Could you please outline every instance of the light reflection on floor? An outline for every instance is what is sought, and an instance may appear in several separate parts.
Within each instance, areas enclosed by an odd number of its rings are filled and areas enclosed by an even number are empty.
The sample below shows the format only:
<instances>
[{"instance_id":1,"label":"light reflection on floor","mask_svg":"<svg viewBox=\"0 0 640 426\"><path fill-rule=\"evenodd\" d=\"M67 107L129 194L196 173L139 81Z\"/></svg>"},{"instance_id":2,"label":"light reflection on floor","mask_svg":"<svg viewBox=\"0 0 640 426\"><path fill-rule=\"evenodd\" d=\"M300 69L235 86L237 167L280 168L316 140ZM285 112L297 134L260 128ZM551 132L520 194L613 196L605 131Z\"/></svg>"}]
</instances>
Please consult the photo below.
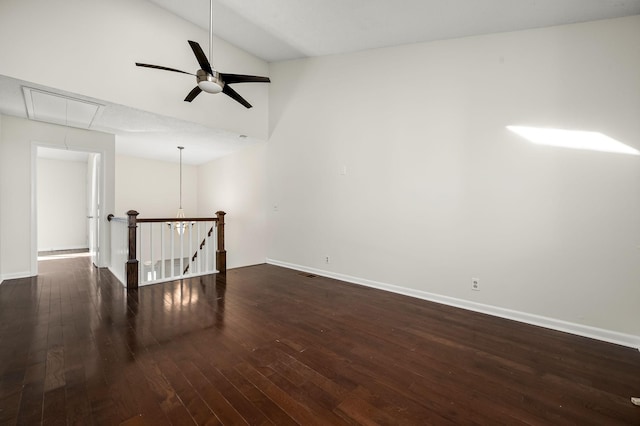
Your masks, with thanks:
<instances>
[{"instance_id":1,"label":"light reflection on floor","mask_svg":"<svg viewBox=\"0 0 640 426\"><path fill-rule=\"evenodd\" d=\"M58 252L43 252L39 253L37 259L38 261L45 260L54 260L75 258L84 257L90 257L91 253L87 251L79 252L73 252L62 251Z\"/></svg>"}]
</instances>

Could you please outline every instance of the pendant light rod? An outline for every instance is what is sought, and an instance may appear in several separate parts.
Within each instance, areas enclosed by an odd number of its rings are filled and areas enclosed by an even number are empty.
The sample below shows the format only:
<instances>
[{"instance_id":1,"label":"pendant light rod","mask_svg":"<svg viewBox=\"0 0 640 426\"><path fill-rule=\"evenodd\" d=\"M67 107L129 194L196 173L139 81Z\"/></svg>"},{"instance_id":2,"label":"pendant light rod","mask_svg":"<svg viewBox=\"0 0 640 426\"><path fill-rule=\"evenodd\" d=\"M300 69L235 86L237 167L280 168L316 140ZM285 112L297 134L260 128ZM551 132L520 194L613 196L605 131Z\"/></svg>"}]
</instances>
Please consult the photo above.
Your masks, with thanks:
<instances>
[{"instance_id":1,"label":"pendant light rod","mask_svg":"<svg viewBox=\"0 0 640 426\"><path fill-rule=\"evenodd\" d=\"M180 177L180 185L179 183L180 190L179 195L180 193L179 205L179 209L182 209L182 152L184 148L183 146L178 146L177 148L179 149L180 155L180 167L179 171Z\"/></svg>"}]
</instances>

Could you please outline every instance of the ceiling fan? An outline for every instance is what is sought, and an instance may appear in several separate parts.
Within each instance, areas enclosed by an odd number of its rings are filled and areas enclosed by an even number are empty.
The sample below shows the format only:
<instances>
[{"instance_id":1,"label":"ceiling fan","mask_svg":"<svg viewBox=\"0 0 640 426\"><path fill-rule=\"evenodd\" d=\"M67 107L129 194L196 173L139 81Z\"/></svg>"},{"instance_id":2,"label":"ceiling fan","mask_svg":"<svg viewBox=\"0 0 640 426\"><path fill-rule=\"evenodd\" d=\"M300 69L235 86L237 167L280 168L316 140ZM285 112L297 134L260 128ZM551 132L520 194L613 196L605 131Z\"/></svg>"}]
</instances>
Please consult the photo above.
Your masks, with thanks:
<instances>
[{"instance_id":1,"label":"ceiling fan","mask_svg":"<svg viewBox=\"0 0 640 426\"><path fill-rule=\"evenodd\" d=\"M203 91L214 94L222 92L247 108L251 108L253 106L228 85L236 83L246 83L251 82L266 83L270 83L270 79L266 77L237 74L221 73L214 69L197 42L188 40L188 42L201 68L195 74L177 69L167 67L136 62L136 66L152 68L181 73L196 76L197 85L193 88L183 101L190 102ZM213 41L213 0L210 0L209 55L209 59L212 59Z\"/></svg>"}]
</instances>

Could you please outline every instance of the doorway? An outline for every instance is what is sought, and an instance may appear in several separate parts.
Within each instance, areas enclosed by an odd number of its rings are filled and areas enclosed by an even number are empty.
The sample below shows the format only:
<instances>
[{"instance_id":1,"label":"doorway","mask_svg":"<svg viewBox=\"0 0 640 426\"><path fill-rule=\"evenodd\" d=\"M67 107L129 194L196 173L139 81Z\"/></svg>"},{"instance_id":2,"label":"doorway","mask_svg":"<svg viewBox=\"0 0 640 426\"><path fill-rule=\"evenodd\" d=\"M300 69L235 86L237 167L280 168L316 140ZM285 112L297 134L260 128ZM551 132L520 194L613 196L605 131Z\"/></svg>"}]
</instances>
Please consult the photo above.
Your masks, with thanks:
<instances>
[{"instance_id":1,"label":"doorway","mask_svg":"<svg viewBox=\"0 0 640 426\"><path fill-rule=\"evenodd\" d=\"M36 200L37 221L36 226L38 255L46 253L49 258L75 256L90 256L94 265L99 266L100 214L100 205L101 193L100 188L101 154L95 153L38 146L36 162Z\"/></svg>"}]
</instances>

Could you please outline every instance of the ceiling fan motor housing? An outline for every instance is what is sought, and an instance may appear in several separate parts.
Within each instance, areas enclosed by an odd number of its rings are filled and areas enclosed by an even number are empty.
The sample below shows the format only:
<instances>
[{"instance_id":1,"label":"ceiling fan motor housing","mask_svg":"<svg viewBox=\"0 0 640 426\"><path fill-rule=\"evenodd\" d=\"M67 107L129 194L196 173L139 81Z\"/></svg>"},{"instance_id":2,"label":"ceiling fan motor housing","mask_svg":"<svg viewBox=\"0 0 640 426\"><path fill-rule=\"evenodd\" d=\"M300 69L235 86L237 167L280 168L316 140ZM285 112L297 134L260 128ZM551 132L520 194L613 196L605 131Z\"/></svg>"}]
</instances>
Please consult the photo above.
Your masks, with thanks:
<instances>
[{"instance_id":1,"label":"ceiling fan motor housing","mask_svg":"<svg viewBox=\"0 0 640 426\"><path fill-rule=\"evenodd\" d=\"M217 71L213 70L213 74L210 74L205 71L201 69L196 72L197 84L200 89L208 93L220 93L223 89L225 83L224 82Z\"/></svg>"}]
</instances>

